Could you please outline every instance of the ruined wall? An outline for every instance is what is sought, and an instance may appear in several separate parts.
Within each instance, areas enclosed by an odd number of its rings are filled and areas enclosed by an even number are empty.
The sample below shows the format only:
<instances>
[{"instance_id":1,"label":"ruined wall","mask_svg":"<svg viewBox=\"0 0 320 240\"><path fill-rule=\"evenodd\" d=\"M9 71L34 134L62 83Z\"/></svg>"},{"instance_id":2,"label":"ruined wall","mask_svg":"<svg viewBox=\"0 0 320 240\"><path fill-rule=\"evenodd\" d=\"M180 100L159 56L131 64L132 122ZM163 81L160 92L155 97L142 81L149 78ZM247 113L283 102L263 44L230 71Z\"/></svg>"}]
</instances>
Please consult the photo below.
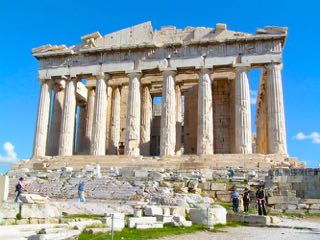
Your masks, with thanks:
<instances>
[{"instance_id":1,"label":"ruined wall","mask_svg":"<svg viewBox=\"0 0 320 240\"><path fill-rule=\"evenodd\" d=\"M233 138L231 138L230 133L231 122L230 99L230 82L225 79L215 79L213 85L213 105L214 139L214 153L218 153L220 154L227 153L231 153L231 149L230 144Z\"/></svg>"}]
</instances>

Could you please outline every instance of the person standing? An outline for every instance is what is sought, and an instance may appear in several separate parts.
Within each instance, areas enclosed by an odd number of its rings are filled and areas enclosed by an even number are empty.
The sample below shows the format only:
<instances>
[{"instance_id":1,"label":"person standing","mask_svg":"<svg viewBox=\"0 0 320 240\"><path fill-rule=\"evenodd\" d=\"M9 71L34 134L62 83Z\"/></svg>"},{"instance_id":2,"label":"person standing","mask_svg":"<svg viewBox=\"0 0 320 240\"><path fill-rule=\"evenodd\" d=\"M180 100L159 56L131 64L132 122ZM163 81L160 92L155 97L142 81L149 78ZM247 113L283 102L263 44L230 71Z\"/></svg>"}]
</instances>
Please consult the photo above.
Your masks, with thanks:
<instances>
[{"instance_id":1,"label":"person standing","mask_svg":"<svg viewBox=\"0 0 320 240\"><path fill-rule=\"evenodd\" d=\"M257 191L256 192L256 199L258 206L258 211L259 215L267 215L265 205L265 194L262 186L259 186Z\"/></svg>"},{"instance_id":2,"label":"person standing","mask_svg":"<svg viewBox=\"0 0 320 240\"><path fill-rule=\"evenodd\" d=\"M239 198L240 196L239 191L238 193L234 187L234 191L231 194L232 208L234 213L237 213L239 210Z\"/></svg>"},{"instance_id":3,"label":"person standing","mask_svg":"<svg viewBox=\"0 0 320 240\"><path fill-rule=\"evenodd\" d=\"M84 182L80 182L78 188L78 202L84 202L86 201L84 193L85 187Z\"/></svg>"},{"instance_id":4,"label":"person standing","mask_svg":"<svg viewBox=\"0 0 320 240\"><path fill-rule=\"evenodd\" d=\"M243 195L243 200L244 212L248 212L249 211L250 195L250 190L246 187L244 192Z\"/></svg>"},{"instance_id":5,"label":"person standing","mask_svg":"<svg viewBox=\"0 0 320 240\"><path fill-rule=\"evenodd\" d=\"M25 179L22 177L20 177L18 182L15 188L16 188L15 190L17 193L15 200L16 204L17 203L21 200L19 200L20 196L23 192L25 189Z\"/></svg>"}]
</instances>

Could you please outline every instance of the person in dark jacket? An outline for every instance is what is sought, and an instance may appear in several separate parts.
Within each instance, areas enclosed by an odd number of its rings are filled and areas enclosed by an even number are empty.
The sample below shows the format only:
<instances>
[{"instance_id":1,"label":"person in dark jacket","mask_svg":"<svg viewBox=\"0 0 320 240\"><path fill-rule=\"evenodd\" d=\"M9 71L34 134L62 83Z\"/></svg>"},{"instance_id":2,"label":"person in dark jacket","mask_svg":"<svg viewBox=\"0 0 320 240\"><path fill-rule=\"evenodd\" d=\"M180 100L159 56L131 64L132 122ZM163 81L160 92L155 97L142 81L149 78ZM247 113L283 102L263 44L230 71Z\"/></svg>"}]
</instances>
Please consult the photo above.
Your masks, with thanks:
<instances>
[{"instance_id":1,"label":"person in dark jacket","mask_svg":"<svg viewBox=\"0 0 320 240\"><path fill-rule=\"evenodd\" d=\"M263 187L264 186L259 186L257 191L256 192L256 199L258 207L258 211L259 215L267 215L265 205L265 193Z\"/></svg>"},{"instance_id":2,"label":"person in dark jacket","mask_svg":"<svg viewBox=\"0 0 320 240\"><path fill-rule=\"evenodd\" d=\"M250 195L250 190L246 187L243 194L243 198L244 212L248 212L249 211Z\"/></svg>"},{"instance_id":3,"label":"person in dark jacket","mask_svg":"<svg viewBox=\"0 0 320 240\"><path fill-rule=\"evenodd\" d=\"M17 204L20 200L19 199L21 194L24 192L25 188L25 179L22 177L20 177L18 183L17 183L15 191L17 192L16 199L15 197L15 201Z\"/></svg>"}]
</instances>

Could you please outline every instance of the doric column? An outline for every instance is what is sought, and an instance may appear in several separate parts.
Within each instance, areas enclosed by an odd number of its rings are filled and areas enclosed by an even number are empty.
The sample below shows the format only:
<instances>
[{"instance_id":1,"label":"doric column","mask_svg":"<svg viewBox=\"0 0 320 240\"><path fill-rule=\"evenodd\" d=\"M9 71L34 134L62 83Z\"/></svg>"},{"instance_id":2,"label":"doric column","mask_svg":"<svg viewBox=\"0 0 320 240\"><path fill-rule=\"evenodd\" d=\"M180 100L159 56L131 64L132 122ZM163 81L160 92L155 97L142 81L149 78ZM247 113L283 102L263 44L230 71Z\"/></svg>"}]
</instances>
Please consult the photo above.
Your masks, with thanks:
<instances>
[{"instance_id":1,"label":"doric column","mask_svg":"<svg viewBox=\"0 0 320 240\"><path fill-rule=\"evenodd\" d=\"M90 151L91 155L105 155L106 149L106 132L107 110L107 103L108 105L107 96L107 80L110 76L108 75L101 74L96 76L96 91L94 111L92 135L91 147Z\"/></svg>"},{"instance_id":2,"label":"doric column","mask_svg":"<svg viewBox=\"0 0 320 240\"><path fill-rule=\"evenodd\" d=\"M85 135L84 152L88 154L90 153L90 149L92 138L93 121L94 113L95 94L95 88L93 87L88 87L87 100L87 109L86 114L87 112L86 119Z\"/></svg>"},{"instance_id":3,"label":"doric column","mask_svg":"<svg viewBox=\"0 0 320 240\"><path fill-rule=\"evenodd\" d=\"M64 156L69 156L73 155L74 137L75 122L76 106L76 88L77 83L76 78L68 78L66 81L66 85L64 101L64 105L63 109L61 127L60 131L59 148L59 155Z\"/></svg>"},{"instance_id":4,"label":"doric column","mask_svg":"<svg viewBox=\"0 0 320 240\"><path fill-rule=\"evenodd\" d=\"M140 80L141 76L141 72L132 72L128 73L129 83L127 107L127 115L126 130L125 151L125 155L136 156L140 155L140 141L141 107L141 92L140 87L141 83Z\"/></svg>"},{"instance_id":5,"label":"doric column","mask_svg":"<svg viewBox=\"0 0 320 240\"><path fill-rule=\"evenodd\" d=\"M281 64L271 64L267 66L267 79L266 83L267 87L268 117L268 143L269 153L287 154L286 131L285 120L284 107L283 94L281 74Z\"/></svg>"},{"instance_id":6,"label":"doric column","mask_svg":"<svg viewBox=\"0 0 320 240\"><path fill-rule=\"evenodd\" d=\"M150 140L151 132L152 112L152 98L150 92L150 86L146 85L145 84L142 88L142 93L141 114L141 138L140 147L141 155L148 156L150 155Z\"/></svg>"},{"instance_id":7,"label":"doric column","mask_svg":"<svg viewBox=\"0 0 320 240\"><path fill-rule=\"evenodd\" d=\"M61 123L63 108L64 97L65 81L61 80L55 83L54 92L54 97L52 110L51 119L51 123L48 141L48 146L47 155L54 156L58 155L59 149L59 139L60 135Z\"/></svg>"},{"instance_id":8,"label":"doric column","mask_svg":"<svg viewBox=\"0 0 320 240\"><path fill-rule=\"evenodd\" d=\"M175 87L176 101L176 148L175 150L177 155L181 155L182 153L182 145L181 141L182 135L182 112L181 93L181 87L178 83Z\"/></svg>"},{"instance_id":9,"label":"doric column","mask_svg":"<svg viewBox=\"0 0 320 240\"><path fill-rule=\"evenodd\" d=\"M118 150L120 138L120 120L121 122L120 115L120 107L121 103L120 102L121 96L120 89L119 87L115 87L112 92L113 92L112 108L111 125L110 140L109 153L114 155L118 155Z\"/></svg>"},{"instance_id":10,"label":"doric column","mask_svg":"<svg viewBox=\"0 0 320 240\"><path fill-rule=\"evenodd\" d=\"M163 77L162 96L161 119L160 142L160 156L175 156L176 134L176 108L175 85L175 79L176 71L171 69L167 69L163 71Z\"/></svg>"},{"instance_id":11,"label":"doric column","mask_svg":"<svg viewBox=\"0 0 320 240\"><path fill-rule=\"evenodd\" d=\"M76 149L77 153L81 153L81 154L85 153L85 140L86 126L87 108L86 103L80 103L79 106L80 110L79 111L79 115L77 131L77 147Z\"/></svg>"},{"instance_id":12,"label":"doric column","mask_svg":"<svg viewBox=\"0 0 320 240\"><path fill-rule=\"evenodd\" d=\"M206 69L201 69L199 74L198 97L198 121L197 144L197 155L212 155L214 150L213 141L213 121L212 98L212 84L210 74L210 70Z\"/></svg>"},{"instance_id":13,"label":"doric column","mask_svg":"<svg viewBox=\"0 0 320 240\"><path fill-rule=\"evenodd\" d=\"M247 73L249 66L241 65L237 65L236 68L235 91L235 153L249 154L252 153L252 143L251 122L251 113L250 96L249 81L247 75Z\"/></svg>"},{"instance_id":14,"label":"doric column","mask_svg":"<svg viewBox=\"0 0 320 240\"><path fill-rule=\"evenodd\" d=\"M37 122L36 125L34 141L33 152L33 156L45 156L46 154L46 149L48 134L49 118L50 114L50 110L51 92L50 80L45 79L45 80L40 79L41 83L41 87L38 106Z\"/></svg>"}]
</instances>

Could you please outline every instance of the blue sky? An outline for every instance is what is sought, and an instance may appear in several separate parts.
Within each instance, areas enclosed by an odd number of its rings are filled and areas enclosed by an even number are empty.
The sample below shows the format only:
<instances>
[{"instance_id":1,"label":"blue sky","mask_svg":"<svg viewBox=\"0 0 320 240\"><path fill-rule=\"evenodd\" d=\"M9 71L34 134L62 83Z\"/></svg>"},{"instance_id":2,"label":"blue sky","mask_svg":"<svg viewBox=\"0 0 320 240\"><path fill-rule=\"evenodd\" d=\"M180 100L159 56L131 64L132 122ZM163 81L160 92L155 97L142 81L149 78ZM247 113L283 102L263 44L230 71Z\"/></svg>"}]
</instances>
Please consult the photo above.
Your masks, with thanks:
<instances>
[{"instance_id":1,"label":"blue sky","mask_svg":"<svg viewBox=\"0 0 320 240\"><path fill-rule=\"evenodd\" d=\"M219 22L228 24L228 29L254 33L257 28L269 25L288 26L289 33L284 52L283 80L289 154L307 162L309 166L316 167L320 162L319 124L320 116L319 106L320 90L319 55L320 51L320 33L319 29L320 21L319 11L320 5L317 1L220 1L209 0L199 1L176 1L172 0L152 1L100 1L96 0L86 1L37 0L31 1L18 0L14 1L2 1L0 9L0 48L1 52L0 64L0 172L5 171L9 165L3 163L17 154L18 159L29 158L31 154L39 90L39 85L37 81L37 62L31 55L31 48L49 43L73 45L81 42L80 37L88 33L99 31L104 34L140 23L151 20L154 28L158 29L163 25L174 25L180 28L188 26L204 26L213 27ZM250 72L250 83L252 90L257 90L259 72ZM6 144L5 149L1 148L7 141L13 145ZM299 132L298 139L294 138Z\"/></svg>"}]
</instances>

